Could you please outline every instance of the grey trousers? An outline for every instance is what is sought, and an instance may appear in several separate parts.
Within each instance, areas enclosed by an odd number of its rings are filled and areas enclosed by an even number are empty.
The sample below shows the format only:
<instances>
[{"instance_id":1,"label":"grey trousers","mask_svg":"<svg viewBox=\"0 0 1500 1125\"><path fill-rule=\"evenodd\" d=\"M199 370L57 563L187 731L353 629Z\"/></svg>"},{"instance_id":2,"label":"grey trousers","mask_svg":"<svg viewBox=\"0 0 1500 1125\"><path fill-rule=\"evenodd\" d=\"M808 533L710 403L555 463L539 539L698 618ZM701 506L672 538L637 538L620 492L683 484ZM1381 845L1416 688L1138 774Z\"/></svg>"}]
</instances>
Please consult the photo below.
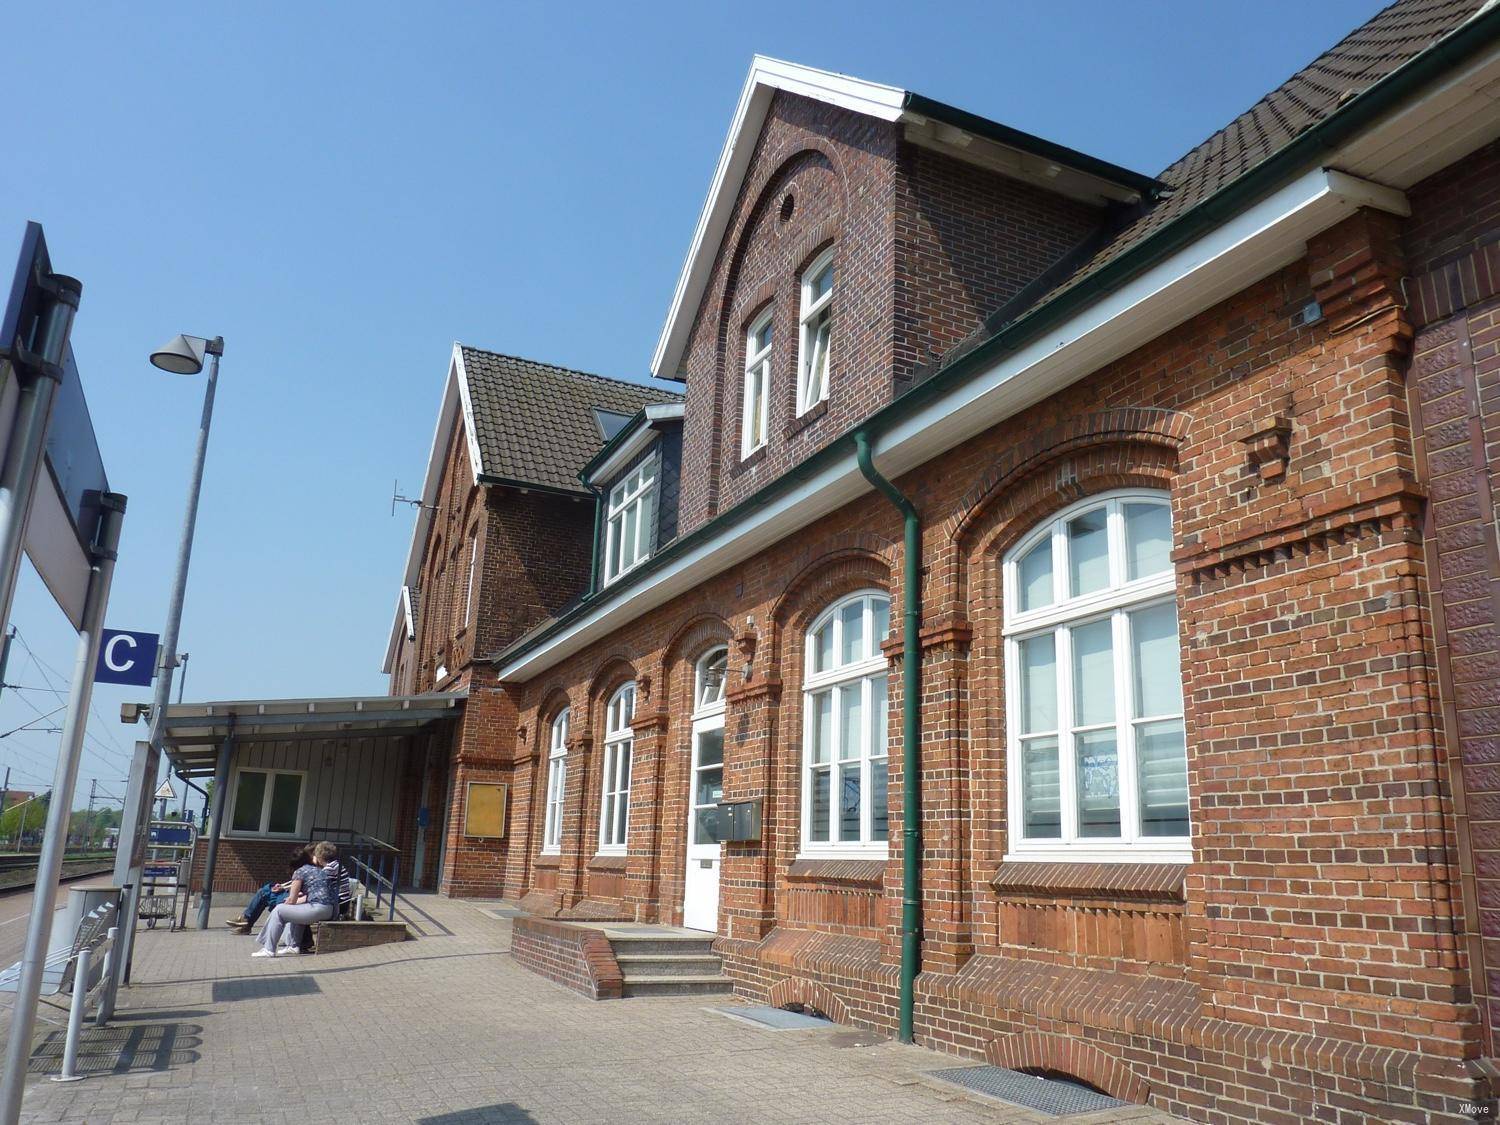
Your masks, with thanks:
<instances>
[{"instance_id":1,"label":"grey trousers","mask_svg":"<svg viewBox=\"0 0 1500 1125\"><path fill-rule=\"evenodd\" d=\"M295 906L283 903L272 910L260 938L260 944L266 949L275 951L282 935L283 929L289 925L292 927L291 939L293 944L300 944L302 926L331 918L334 912L334 907L324 904L303 903Z\"/></svg>"}]
</instances>

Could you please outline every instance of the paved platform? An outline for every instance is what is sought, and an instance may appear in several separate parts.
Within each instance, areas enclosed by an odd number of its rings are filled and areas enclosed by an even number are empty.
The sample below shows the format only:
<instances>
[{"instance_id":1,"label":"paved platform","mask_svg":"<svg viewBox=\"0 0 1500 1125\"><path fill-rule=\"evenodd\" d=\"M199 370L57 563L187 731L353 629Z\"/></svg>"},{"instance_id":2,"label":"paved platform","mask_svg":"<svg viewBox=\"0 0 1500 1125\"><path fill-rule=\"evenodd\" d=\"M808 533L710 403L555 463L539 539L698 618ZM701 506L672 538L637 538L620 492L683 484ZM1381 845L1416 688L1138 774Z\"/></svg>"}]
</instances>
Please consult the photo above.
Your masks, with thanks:
<instances>
[{"instance_id":1,"label":"paved platform","mask_svg":"<svg viewBox=\"0 0 1500 1125\"><path fill-rule=\"evenodd\" d=\"M405 916L419 940L322 956L252 960L253 943L221 925L232 910L216 911L210 932L140 931L135 978L110 1029L85 1031L81 1052L82 1083L53 1084L61 1053L60 1025L42 1024L21 1120L35 1122L418 1122L429 1125L482 1123L719 1122L847 1123L970 1122L1166 1122L1174 1119L1146 1108L1059 1119L966 1094L927 1077L962 1060L848 1029L770 1030L716 1011L728 998L664 998L593 1002L535 976L511 961L509 908L419 896Z\"/></svg>"}]
</instances>

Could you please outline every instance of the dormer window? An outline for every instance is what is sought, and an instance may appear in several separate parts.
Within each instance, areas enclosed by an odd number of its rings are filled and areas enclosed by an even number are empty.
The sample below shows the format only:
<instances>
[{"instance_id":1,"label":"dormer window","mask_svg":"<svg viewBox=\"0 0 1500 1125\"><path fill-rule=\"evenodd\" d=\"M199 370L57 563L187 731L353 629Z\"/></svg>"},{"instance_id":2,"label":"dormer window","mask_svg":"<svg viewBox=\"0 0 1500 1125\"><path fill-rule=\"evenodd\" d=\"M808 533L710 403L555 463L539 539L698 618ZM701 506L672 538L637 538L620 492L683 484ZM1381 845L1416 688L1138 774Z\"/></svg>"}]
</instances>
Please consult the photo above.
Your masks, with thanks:
<instances>
[{"instance_id":1,"label":"dormer window","mask_svg":"<svg viewBox=\"0 0 1500 1125\"><path fill-rule=\"evenodd\" d=\"M742 459L748 456L766 445L768 425L768 407L772 344L772 314L768 311L753 323L747 334L742 419Z\"/></svg>"},{"instance_id":2,"label":"dormer window","mask_svg":"<svg viewBox=\"0 0 1500 1125\"><path fill-rule=\"evenodd\" d=\"M657 457L653 455L628 474L609 493L606 539L604 581L608 584L633 569L649 557L653 546L656 518Z\"/></svg>"},{"instance_id":3,"label":"dormer window","mask_svg":"<svg viewBox=\"0 0 1500 1125\"><path fill-rule=\"evenodd\" d=\"M828 397L828 367L834 273L833 249L830 249L811 264L804 274L801 287L798 394L797 414L802 415Z\"/></svg>"}]
</instances>

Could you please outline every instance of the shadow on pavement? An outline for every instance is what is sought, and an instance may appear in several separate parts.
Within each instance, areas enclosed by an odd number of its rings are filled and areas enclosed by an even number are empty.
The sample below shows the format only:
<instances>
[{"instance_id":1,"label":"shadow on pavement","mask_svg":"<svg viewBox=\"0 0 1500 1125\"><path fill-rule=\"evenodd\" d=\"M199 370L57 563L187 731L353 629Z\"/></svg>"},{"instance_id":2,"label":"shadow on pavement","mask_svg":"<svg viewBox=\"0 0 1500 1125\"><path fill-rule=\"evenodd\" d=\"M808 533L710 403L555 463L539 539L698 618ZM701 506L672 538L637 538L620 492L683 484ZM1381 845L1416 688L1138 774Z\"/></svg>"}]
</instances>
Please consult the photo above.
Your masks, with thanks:
<instances>
[{"instance_id":1,"label":"shadow on pavement","mask_svg":"<svg viewBox=\"0 0 1500 1125\"><path fill-rule=\"evenodd\" d=\"M238 978L214 981L212 988L212 1002L219 1003L242 1000L306 995L321 993L321 987L311 974L283 975L282 976Z\"/></svg>"},{"instance_id":2,"label":"shadow on pavement","mask_svg":"<svg viewBox=\"0 0 1500 1125\"><path fill-rule=\"evenodd\" d=\"M80 1034L77 1068L78 1074L86 1076L168 1070L173 1067L193 1064L199 1060L202 1026L194 1023L160 1022L129 1025L117 1024L103 1028L87 1027ZM45 1036L31 1057L29 1069L32 1074L55 1074L61 1071L66 1030L60 1029Z\"/></svg>"},{"instance_id":3,"label":"shadow on pavement","mask_svg":"<svg viewBox=\"0 0 1500 1125\"><path fill-rule=\"evenodd\" d=\"M492 1105L415 1119L418 1125L498 1125L526 1125L538 1121L530 1113L514 1103L497 1103Z\"/></svg>"}]
</instances>

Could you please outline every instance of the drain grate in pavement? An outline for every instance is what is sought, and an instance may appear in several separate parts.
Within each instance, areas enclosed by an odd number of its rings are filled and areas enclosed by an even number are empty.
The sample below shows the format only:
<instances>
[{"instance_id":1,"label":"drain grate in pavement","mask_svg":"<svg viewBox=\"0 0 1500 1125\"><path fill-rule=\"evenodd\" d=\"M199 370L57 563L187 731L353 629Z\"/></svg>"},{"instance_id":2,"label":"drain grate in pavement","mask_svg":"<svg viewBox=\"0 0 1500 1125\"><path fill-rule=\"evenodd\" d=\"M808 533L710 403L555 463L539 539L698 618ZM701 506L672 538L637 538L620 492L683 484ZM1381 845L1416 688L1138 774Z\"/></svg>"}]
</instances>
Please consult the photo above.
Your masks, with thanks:
<instances>
[{"instance_id":1,"label":"drain grate in pavement","mask_svg":"<svg viewBox=\"0 0 1500 1125\"><path fill-rule=\"evenodd\" d=\"M832 1021L804 1014L771 1007L746 1007L735 1006L718 1008L720 1012L756 1023L775 1030L827 1029L835 1026Z\"/></svg>"},{"instance_id":2,"label":"drain grate in pavement","mask_svg":"<svg viewBox=\"0 0 1500 1125\"><path fill-rule=\"evenodd\" d=\"M1080 1084L1061 1079L1044 1078L993 1066L973 1066L929 1072L930 1076L968 1089L1056 1116L1065 1116L1133 1105L1100 1093Z\"/></svg>"}]
</instances>

